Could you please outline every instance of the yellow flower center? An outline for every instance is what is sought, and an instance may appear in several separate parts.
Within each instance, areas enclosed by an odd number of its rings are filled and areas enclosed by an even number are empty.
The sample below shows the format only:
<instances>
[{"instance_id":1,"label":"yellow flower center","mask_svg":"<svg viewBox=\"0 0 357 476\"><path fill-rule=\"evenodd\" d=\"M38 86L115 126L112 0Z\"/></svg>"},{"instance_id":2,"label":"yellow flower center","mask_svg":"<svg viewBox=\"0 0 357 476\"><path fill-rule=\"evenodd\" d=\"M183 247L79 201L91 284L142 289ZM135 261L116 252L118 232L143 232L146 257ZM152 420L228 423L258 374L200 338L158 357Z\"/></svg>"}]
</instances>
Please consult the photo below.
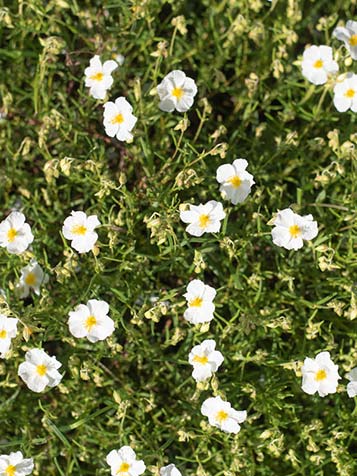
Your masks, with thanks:
<instances>
[{"instance_id":1,"label":"yellow flower center","mask_svg":"<svg viewBox=\"0 0 357 476\"><path fill-rule=\"evenodd\" d=\"M217 414L216 416L216 420L220 423L224 422L228 417L228 413L222 410L220 410Z\"/></svg>"},{"instance_id":2,"label":"yellow flower center","mask_svg":"<svg viewBox=\"0 0 357 476\"><path fill-rule=\"evenodd\" d=\"M6 476L15 476L16 467L12 465L9 465L5 470L5 472Z\"/></svg>"},{"instance_id":3,"label":"yellow flower center","mask_svg":"<svg viewBox=\"0 0 357 476\"><path fill-rule=\"evenodd\" d=\"M82 236L86 234L87 230L87 228L83 225L76 225L71 229L72 233L78 235L82 235Z\"/></svg>"},{"instance_id":4,"label":"yellow flower center","mask_svg":"<svg viewBox=\"0 0 357 476\"><path fill-rule=\"evenodd\" d=\"M199 297L195 297L194 299L189 302L190 307L201 307L203 302L203 299Z\"/></svg>"},{"instance_id":5,"label":"yellow flower center","mask_svg":"<svg viewBox=\"0 0 357 476\"><path fill-rule=\"evenodd\" d=\"M201 356L195 355L193 359L193 361L198 363L204 365L208 363L208 357L206 356Z\"/></svg>"},{"instance_id":6,"label":"yellow flower center","mask_svg":"<svg viewBox=\"0 0 357 476\"><path fill-rule=\"evenodd\" d=\"M352 46L357 46L357 34L355 34L351 36L349 40L349 44Z\"/></svg>"},{"instance_id":7,"label":"yellow flower center","mask_svg":"<svg viewBox=\"0 0 357 476\"><path fill-rule=\"evenodd\" d=\"M3 329L1 330L0 331L0 339L5 339L7 335L7 331Z\"/></svg>"},{"instance_id":8,"label":"yellow flower center","mask_svg":"<svg viewBox=\"0 0 357 476\"><path fill-rule=\"evenodd\" d=\"M36 370L39 376L40 375L41 377L45 375L47 371L47 369L46 365L40 364L41 365L37 365Z\"/></svg>"},{"instance_id":9,"label":"yellow flower center","mask_svg":"<svg viewBox=\"0 0 357 476\"><path fill-rule=\"evenodd\" d=\"M12 228L10 228L7 233L7 237L9 242L12 243L15 239L18 233L16 229Z\"/></svg>"},{"instance_id":10,"label":"yellow flower center","mask_svg":"<svg viewBox=\"0 0 357 476\"><path fill-rule=\"evenodd\" d=\"M116 475L117 474L119 474L128 472L129 468L130 468L130 464L129 464L125 462L123 462L117 471Z\"/></svg>"},{"instance_id":11,"label":"yellow flower center","mask_svg":"<svg viewBox=\"0 0 357 476\"><path fill-rule=\"evenodd\" d=\"M353 98L355 95L355 90L353 89L349 89L345 92L345 96L349 98Z\"/></svg>"},{"instance_id":12,"label":"yellow flower center","mask_svg":"<svg viewBox=\"0 0 357 476\"><path fill-rule=\"evenodd\" d=\"M36 282L36 277L34 273L32 272L30 272L25 278L25 283L29 286L34 286Z\"/></svg>"},{"instance_id":13,"label":"yellow flower center","mask_svg":"<svg viewBox=\"0 0 357 476\"><path fill-rule=\"evenodd\" d=\"M105 75L101 72L99 72L95 74L91 76L90 75L90 79L97 81L102 81L104 76Z\"/></svg>"},{"instance_id":14,"label":"yellow flower center","mask_svg":"<svg viewBox=\"0 0 357 476\"><path fill-rule=\"evenodd\" d=\"M313 66L315 67L313 68L319 69L323 67L323 62L320 58L319 60L316 60Z\"/></svg>"},{"instance_id":15,"label":"yellow flower center","mask_svg":"<svg viewBox=\"0 0 357 476\"><path fill-rule=\"evenodd\" d=\"M111 121L112 124L120 124L124 122L124 118L122 114L120 113L118 113Z\"/></svg>"},{"instance_id":16,"label":"yellow flower center","mask_svg":"<svg viewBox=\"0 0 357 476\"><path fill-rule=\"evenodd\" d=\"M318 370L315 375L315 380L319 382L320 381L322 381L326 379L327 378L327 374L325 370L321 369L322 370Z\"/></svg>"},{"instance_id":17,"label":"yellow flower center","mask_svg":"<svg viewBox=\"0 0 357 476\"><path fill-rule=\"evenodd\" d=\"M178 87L176 87L172 90L171 94L178 99L179 99L183 96L184 92L182 88Z\"/></svg>"},{"instance_id":18,"label":"yellow flower center","mask_svg":"<svg viewBox=\"0 0 357 476\"><path fill-rule=\"evenodd\" d=\"M301 230L299 226L295 224L289 227L289 231L292 238L296 238L301 234Z\"/></svg>"},{"instance_id":19,"label":"yellow flower center","mask_svg":"<svg viewBox=\"0 0 357 476\"><path fill-rule=\"evenodd\" d=\"M88 331L90 331L93 326L96 325L97 321L95 317L96 316L91 315L86 319L85 326Z\"/></svg>"},{"instance_id":20,"label":"yellow flower center","mask_svg":"<svg viewBox=\"0 0 357 476\"><path fill-rule=\"evenodd\" d=\"M234 188L238 188L241 184L241 180L239 176L236 175L232 177L228 180Z\"/></svg>"},{"instance_id":21,"label":"yellow flower center","mask_svg":"<svg viewBox=\"0 0 357 476\"><path fill-rule=\"evenodd\" d=\"M205 214L201 214L199 217L199 225L201 228L205 228L211 221L209 215Z\"/></svg>"}]
</instances>

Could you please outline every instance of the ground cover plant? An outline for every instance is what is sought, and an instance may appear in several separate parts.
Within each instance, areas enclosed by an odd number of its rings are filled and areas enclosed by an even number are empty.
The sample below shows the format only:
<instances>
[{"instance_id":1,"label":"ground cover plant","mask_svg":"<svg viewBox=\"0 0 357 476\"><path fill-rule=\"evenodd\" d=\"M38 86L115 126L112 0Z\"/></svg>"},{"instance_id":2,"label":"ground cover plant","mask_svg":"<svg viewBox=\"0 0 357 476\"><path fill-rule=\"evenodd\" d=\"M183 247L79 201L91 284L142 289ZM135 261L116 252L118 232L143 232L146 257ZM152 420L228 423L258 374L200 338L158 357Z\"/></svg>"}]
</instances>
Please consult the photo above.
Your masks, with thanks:
<instances>
[{"instance_id":1,"label":"ground cover plant","mask_svg":"<svg viewBox=\"0 0 357 476\"><path fill-rule=\"evenodd\" d=\"M356 1L292 0L110 1L9 1L0 8L1 36L1 97L0 334L0 475L118 475L289 476L357 475L355 407L357 354L356 343L356 124L354 99L356 80L355 29Z\"/></svg>"}]
</instances>

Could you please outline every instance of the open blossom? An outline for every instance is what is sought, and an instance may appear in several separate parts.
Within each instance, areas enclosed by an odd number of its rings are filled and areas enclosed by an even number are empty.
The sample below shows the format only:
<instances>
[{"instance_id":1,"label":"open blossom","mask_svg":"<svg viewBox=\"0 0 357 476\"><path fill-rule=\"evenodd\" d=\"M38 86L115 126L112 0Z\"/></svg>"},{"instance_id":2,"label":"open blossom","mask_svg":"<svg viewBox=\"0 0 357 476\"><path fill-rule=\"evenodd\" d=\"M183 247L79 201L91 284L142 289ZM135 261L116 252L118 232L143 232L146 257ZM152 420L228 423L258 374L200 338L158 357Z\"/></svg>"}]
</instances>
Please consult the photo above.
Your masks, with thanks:
<instances>
[{"instance_id":1,"label":"open blossom","mask_svg":"<svg viewBox=\"0 0 357 476\"><path fill-rule=\"evenodd\" d=\"M4 358L9 350L11 345L11 339L17 336L17 327L18 319L14 318L10 318L0 313L0 358Z\"/></svg>"},{"instance_id":2,"label":"open blossom","mask_svg":"<svg viewBox=\"0 0 357 476\"><path fill-rule=\"evenodd\" d=\"M8 455L0 455L0 476L25 476L31 474L34 468L33 458L29 458L25 459L21 451L12 452Z\"/></svg>"},{"instance_id":3,"label":"open blossom","mask_svg":"<svg viewBox=\"0 0 357 476\"><path fill-rule=\"evenodd\" d=\"M313 46L306 48L303 54L302 67L302 73L312 84L319 85L326 83L328 78L328 74L337 73L339 68L337 62L333 60L332 52L332 48L324 45L319 46L313 45Z\"/></svg>"},{"instance_id":4,"label":"open blossom","mask_svg":"<svg viewBox=\"0 0 357 476\"><path fill-rule=\"evenodd\" d=\"M203 415L208 417L209 423L227 433L238 433L241 429L239 424L245 421L247 417L247 411L238 411L232 408L230 403L221 399L222 398L218 396L206 399L201 406L201 412Z\"/></svg>"},{"instance_id":5,"label":"open blossom","mask_svg":"<svg viewBox=\"0 0 357 476\"><path fill-rule=\"evenodd\" d=\"M329 352L325 351L319 353L314 359L306 357L301 370L303 378L302 383L302 390L311 395L317 392L322 397L336 392L338 381L341 378L338 373L338 366L332 362Z\"/></svg>"},{"instance_id":6,"label":"open blossom","mask_svg":"<svg viewBox=\"0 0 357 476\"><path fill-rule=\"evenodd\" d=\"M180 472L174 464L170 464L161 468L160 469L160 476L182 476L181 472Z\"/></svg>"},{"instance_id":7,"label":"open blossom","mask_svg":"<svg viewBox=\"0 0 357 476\"><path fill-rule=\"evenodd\" d=\"M138 476L145 472L146 467L143 460L136 460L136 455L133 449L129 446L124 446L117 450L113 450L107 455L106 460L107 464L111 467L111 476Z\"/></svg>"},{"instance_id":8,"label":"open blossom","mask_svg":"<svg viewBox=\"0 0 357 476\"><path fill-rule=\"evenodd\" d=\"M96 215L87 216L83 211L72 211L70 216L65 219L64 224L62 228L62 232L65 238L72 241L70 246L80 253L85 253L92 250L98 238L98 236L94 229L101 225Z\"/></svg>"},{"instance_id":9,"label":"open blossom","mask_svg":"<svg viewBox=\"0 0 357 476\"><path fill-rule=\"evenodd\" d=\"M336 83L334 87L334 95L333 102L336 108L340 112L344 112L350 109L354 112L357 112L357 75L352 73L348 73L345 79L341 81Z\"/></svg>"},{"instance_id":10,"label":"open blossom","mask_svg":"<svg viewBox=\"0 0 357 476\"><path fill-rule=\"evenodd\" d=\"M179 112L184 112L190 109L194 101L194 97L197 93L197 88L193 79L186 76L184 72L179 70L174 70L165 76L162 81L157 87L157 91L160 99L159 107L162 111L169 112L176 110Z\"/></svg>"},{"instance_id":11,"label":"open blossom","mask_svg":"<svg viewBox=\"0 0 357 476\"><path fill-rule=\"evenodd\" d=\"M24 252L33 241L34 237L31 231L30 225L24 222L26 219L23 213L16 211L9 213L7 218L0 223L0 246L6 248L9 253L16 254L20 254Z\"/></svg>"},{"instance_id":12,"label":"open blossom","mask_svg":"<svg viewBox=\"0 0 357 476\"><path fill-rule=\"evenodd\" d=\"M349 397L351 398L356 396L357 394L357 367L354 367L347 375L347 377L349 380L350 381L347 386L347 392Z\"/></svg>"},{"instance_id":13,"label":"open blossom","mask_svg":"<svg viewBox=\"0 0 357 476\"><path fill-rule=\"evenodd\" d=\"M215 308L213 301L216 295L216 290L212 287L203 283L200 279L195 279L190 282L187 287L187 291L184 295L187 301L188 307L184 313L184 318L189 322L195 324L203 323L211 321L214 317L213 315Z\"/></svg>"},{"instance_id":14,"label":"open blossom","mask_svg":"<svg viewBox=\"0 0 357 476\"><path fill-rule=\"evenodd\" d=\"M231 164L224 164L218 167L216 174L216 180L221 184L220 189L223 196L231 201L231 203L235 205L244 201L250 193L252 185L255 183L251 174L246 171L248 163L245 159L237 159Z\"/></svg>"},{"instance_id":15,"label":"open blossom","mask_svg":"<svg viewBox=\"0 0 357 476\"><path fill-rule=\"evenodd\" d=\"M16 288L19 293L19 298L27 298L32 289L36 295L40 295L40 288L42 284L46 282L48 277L44 273L41 267L35 260L31 260L30 264L25 267L21 269L21 274L19 282L17 284Z\"/></svg>"},{"instance_id":16,"label":"open blossom","mask_svg":"<svg viewBox=\"0 0 357 476\"><path fill-rule=\"evenodd\" d=\"M343 41L353 60L357 59L357 21L348 20L345 27L340 26L335 28L333 32L333 36L342 41Z\"/></svg>"},{"instance_id":17,"label":"open blossom","mask_svg":"<svg viewBox=\"0 0 357 476\"><path fill-rule=\"evenodd\" d=\"M137 121L137 117L132 114L133 109L129 102L123 97L119 97L113 102L109 101L104 104L104 117L103 122L106 134L111 137L117 136L115 137L121 141L130 141L133 137L131 131L134 127Z\"/></svg>"},{"instance_id":18,"label":"open blossom","mask_svg":"<svg viewBox=\"0 0 357 476\"><path fill-rule=\"evenodd\" d=\"M311 215L301 216L295 213L289 208L287 208L278 212L274 221L274 226L272 233L273 243L278 246L283 247L289 250L293 249L295 250L300 249L303 245L303 240L310 240L316 237L318 233L317 221L313 221L313 216Z\"/></svg>"},{"instance_id":19,"label":"open blossom","mask_svg":"<svg viewBox=\"0 0 357 476\"><path fill-rule=\"evenodd\" d=\"M74 311L69 312L69 318L68 323L70 332L74 337L81 338L86 337L91 342L96 342L100 340L104 340L114 332L114 321L108 316L109 306L105 301L93 299L87 302L87 305L79 304Z\"/></svg>"},{"instance_id":20,"label":"open blossom","mask_svg":"<svg viewBox=\"0 0 357 476\"><path fill-rule=\"evenodd\" d=\"M224 360L224 358L221 352L215 350L216 342L211 339L207 339L200 344L193 347L189 355L189 362L193 367L193 371L192 375L194 379L198 382L203 381L212 376L213 373L215 373Z\"/></svg>"},{"instance_id":21,"label":"open blossom","mask_svg":"<svg viewBox=\"0 0 357 476\"><path fill-rule=\"evenodd\" d=\"M107 90L111 88L113 81L111 74L119 65L113 60L105 61L103 65L98 55L95 55L90 61L90 66L85 69L85 86L89 87L91 96L97 99L104 99L106 95Z\"/></svg>"},{"instance_id":22,"label":"open blossom","mask_svg":"<svg viewBox=\"0 0 357 476\"><path fill-rule=\"evenodd\" d=\"M198 237L202 236L202 234L210 232L214 233L219 231L221 226L221 220L225 218L226 215L221 204L222 203L212 200L204 204L194 205L190 205L188 210L180 211L180 217L183 222L189 224L186 228L187 232L192 235Z\"/></svg>"},{"instance_id":23,"label":"open blossom","mask_svg":"<svg viewBox=\"0 0 357 476\"><path fill-rule=\"evenodd\" d=\"M49 356L44 350L35 348L26 352L25 361L21 363L18 369L18 374L27 385L29 389L35 392L42 392L47 386L54 387L60 383L62 376L58 371L62 364L53 356Z\"/></svg>"}]
</instances>

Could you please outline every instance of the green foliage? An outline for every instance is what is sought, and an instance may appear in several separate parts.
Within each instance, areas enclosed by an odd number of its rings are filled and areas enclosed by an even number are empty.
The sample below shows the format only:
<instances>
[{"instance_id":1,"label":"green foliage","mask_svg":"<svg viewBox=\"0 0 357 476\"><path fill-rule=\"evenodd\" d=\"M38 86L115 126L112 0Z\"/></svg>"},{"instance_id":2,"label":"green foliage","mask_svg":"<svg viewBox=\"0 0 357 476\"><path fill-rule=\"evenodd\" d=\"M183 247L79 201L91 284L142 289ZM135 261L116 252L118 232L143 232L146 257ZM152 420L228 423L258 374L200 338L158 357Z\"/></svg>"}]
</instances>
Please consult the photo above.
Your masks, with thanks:
<instances>
[{"instance_id":1,"label":"green foliage","mask_svg":"<svg viewBox=\"0 0 357 476\"><path fill-rule=\"evenodd\" d=\"M2 177L0 192L3 220L13 207L21 207L36 236L31 250L17 257L0 249L1 285L6 294L1 310L21 320L10 358L1 362L0 453L21 450L36 463L35 475L109 475L104 456L112 449L130 443L154 475L162 465L175 462L184 475L308 476L357 475L355 405L345 392L346 379L342 380L337 394L322 398L302 393L300 365L306 356L314 357L318 351L329 350L343 377L357 362L356 337L356 119L353 113L338 114L332 103L332 84L316 87L304 81L297 60L306 44L329 44L339 51L340 71L356 69L343 65L349 54L330 34L338 21L354 18L357 0L337 2L293 0L203 0L199 1L115 0L108 2L59 0L22 2L9 1L0 10L1 31L2 115L0 130ZM196 238L187 235L179 218L179 204L221 200L215 175L218 165L244 156L257 182L247 200L237 207L224 202L227 217L220 233ZM115 71L110 97L127 96L138 119L131 145L106 137L102 123L102 104L89 96L83 80L84 70L94 53L107 60L117 53L125 54L125 64ZM91 298L106 299L117 328L114 335L105 342L94 344L73 338L67 328L68 311ZM276 211L290 206L302 215L312 213L319 225L319 236L296 253L273 246L268 223ZM27 349L40 346L60 361L65 374L59 387L38 395L29 391L16 373ZM193 108L186 115L160 112L154 87L172 69L181 69L196 80L198 91ZM72 209L97 214L102 224L96 254L78 255L61 235L61 225ZM217 289L215 320L197 329L183 320L185 286L196 276ZM210 426L199 410L203 399L218 394L228 399L236 409L249 411L239 435L228 435ZM206 338L214 338L226 361L211 382L196 387L188 360L189 349ZM40 296L20 301L13 290L22 269L34 256L51 278Z\"/></svg>"}]
</instances>

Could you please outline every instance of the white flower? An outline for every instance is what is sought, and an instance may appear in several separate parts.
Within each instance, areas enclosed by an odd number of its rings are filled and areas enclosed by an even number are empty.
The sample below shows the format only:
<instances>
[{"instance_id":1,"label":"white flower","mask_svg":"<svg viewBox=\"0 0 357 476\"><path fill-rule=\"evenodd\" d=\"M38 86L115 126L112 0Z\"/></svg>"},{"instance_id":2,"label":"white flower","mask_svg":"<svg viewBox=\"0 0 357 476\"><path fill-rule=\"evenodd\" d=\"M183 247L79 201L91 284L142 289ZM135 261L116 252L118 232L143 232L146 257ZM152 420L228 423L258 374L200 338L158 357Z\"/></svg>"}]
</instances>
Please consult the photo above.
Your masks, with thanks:
<instances>
[{"instance_id":1,"label":"white flower","mask_svg":"<svg viewBox=\"0 0 357 476\"><path fill-rule=\"evenodd\" d=\"M122 54L119 53L115 55L115 59L117 63L121 66L124 64L125 58Z\"/></svg>"},{"instance_id":2,"label":"white flower","mask_svg":"<svg viewBox=\"0 0 357 476\"><path fill-rule=\"evenodd\" d=\"M181 472L178 470L174 464L170 464L161 468L160 469L160 476L182 476Z\"/></svg>"},{"instance_id":3,"label":"white flower","mask_svg":"<svg viewBox=\"0 0 357 476\"><path fill-rule=\"evenodd\" d=\"M219 232L221 225L220 220L224 219L226 215L224 211L221 203L211 200L205 204L193 205L189 205L189 210L181 211L180 213L180 217L183 222L189 224L186 228L187 232L192 235L198 237L207 232Z\"/></svg>"},{"instance_id":4,"label":"white flower","mask_svg":"<svg viewBox=\"0 0 357 476\"><path fill-rule=\"evenodd\" d=\"M113 79L111 73L119 66L116 62L112 60L107 61L102 65L99 55L95 55L90 61L90 66L85 69L85 86L90 88L90 95L96 99L104 99L106 95L107 90L111 87L113 83Z\"/></svg>"},{"instance_id":5,"label":"white flower","mask_svg":"<svg viewBox=\"0 0 357 476\"><path fill-rule=\"evenodd\" d=\"M179 112L184 112L190 109L193 104L195 96L197 92L197 88L194 80L186 76L184 72L179 70L174 70L165 76L162 81L157 87L157 91L160 99L159 107L162 111L169 112L176 110Z\"/></svg>"},{"instance_id":6,"label":"white flower","mask_svg":"<svg viewBox=\"0 0 357 476\"><path fill-rule=\"evenodd\" d=\"M46 386L53 387L57 386L60 382L63 376L58 371L62 364L54 357L49 356L44 350L35 348L27 351L25 357L26 361L20 364L18 370L18 374L27 385L29 389L35 392L42 392Z\"/></svg>"},{"instance_id":7,"label":"white flower","mask_svg":"<svg viewBox=\"0 0 357 476\"><path fill-rule=\"evenodd\" d=\"M355 61L357 58L357 21L348 20L345 27L336 27L333 32L333 36L342 41L343 41L351 56Z\"/></svg>"},{"instance_id":8,"label":"white flower","mask_svg":"<svg viewBox=\"0 0 357 476\"><path fill-rule=\"evenodd\" d=\"M0 455L0 476L25 476L31 474L34 468L34 464L32 458L25 459L21 451L12 452L8 455Z\"/></svg>"},{"instance_id":9,"label":"white flower","mask_svg":"<svg viewBox=\"0 0 357 476\"><path fill-rule=\"evenodd\" d=\"M117 136L115 137L121 141L130 141L133 137L131 131L137 122L137 118L132 113L133 109L129 102L123 97L119 97L113 102L109 101L104 104L104 118L103 122L106 134L111 137Z\"/></svg>"},{"instance_id":10,"label":"white flower","mask_svg":"<svg viewBox=\"0 0 357 476\"><path fill-rule=\"evenodd\" d=\"M25 267L21 269L21 274L20 279L16 287L19 293L19 298L27 298L32 288L36 295L40 295L40 288L42 284L46 282L48 277L44 273L41 267L35 260L31 260L30 264Z\"/></svg>"},{"instance_id":11,"label":"white flower","mask_svg":"<svg viewBox=\"0 0 357 476\"><path fill-rule=\"evenodd\" d=\"M222 398L218 396L206 399L201 406L201 413L205 416L207 416L210 424L222 430L227 433L238 433L241 429L239 424L245 421L247 417L247 411L237 411L231 407L230 403L221 399Z\"/></svg>"},{"instance_id":12,"label":"white flower","mask_svg":"<svg viewBox=\"0 0 357 476\"><path fill-rule=\"evenodd\" d=\"M302 383L302 390L311 395L317 392L322 397L336 392L338 381L341 378L338 373L338 366L332 362L329 352L325 351L326 352L321 352L313 359L306 357L301 370L303 378Z\"/></svg>"},{"instance_id":13,"label":"white flower","mask_svg":"<svg viewBox=\"0 0 357 476\"><path fill-rule=\"evenodd\" d=\"M189 355L189 362L193 367L192 377L198 382L203 381L212 376L213 373L215 373L224 360L224 358L221 352L215 350L216 342L211 339L207 339L200 344L193 347Z\"/></svg>"},{"instance_id":14,"label":"white flower","mask_svg":"<svg viewBox=\"0 0 357 476\"><path fill-rule=\"evenodd\" d=\"M349 397L351 398L357 395L357 367L354 367L347 375L348 380L350 380L350 383L348 383L347 388L347 392Z\"/></svg>"},{"instance_id":15,"label":"white flower","mask_svg":"<svg viewBox=\"0 0 357 476\"><path fill-rule=\"evenodd\" d=\"M208 285L205 285L200 279L195 279L190 282L187 287L187 291L184 295L188 303L188 307L184 313L184 318L189 322L196 324L212 321L215 308L213 301L216 295L216 292L214 288Z\"/></svg>"},{"instance_id":16,"label":"white flower","mask_svg":"<svg viewBox=\"0 0 357 476\"><path fill-rule=\"evenodd\" d=\"M334 89L334 96L333 101L336 108L339 112L344 112L350 109L354 112L357 112L357 74L348 73L346 77L343 81L336 83Z\"/></svg>"},{"instance_id":17,"label":"white flower","mask_svg":"<svg viewBox=\"0 0 357 476\"><path fill-rule=\"evenodd\" d=\"M332 52L332 48L324 45L320 46L313 45L313 46L306 48L303 54L302 69L302 73L312 84L319 85L326 83L328 78L328 75L332 73L337 73L339 68L337 62L333 60Z\"/></svg>"},{"instance_id":18,"label":"white flower","mask_svg":"<svg viewBox=\"0 0 357 476\"><path fill-rule=\"evenodd\" d=\"M80 253L85 253L91 251L97 240L98 236L94 229L101 225L96 215L87 216L83 211L72 211L70 216L65 219L64 224L62 228L62 232L65 238L72 241L70 246Z\"/></svg>"},{"instance_id":19,"label":"white flower","mask_svg":"<svg viewBox=\"0 0 357 476\"><path fill-rule=\"evenodd\" d=\"M220 190L224 198L228 198L232 204L242 203L248 196L251 190L251 186L255 183L252 175L245 170L249 163L244 159L237 159L231 164L224 164L218 167L216 174L216 179L221 185Z\"/></svg>"},{"instance_id":20,"label":"white flower","mask_svg":"<svg viewBox=\"0 0 357 476\"><path fill-rule=\"evenodd\" d=\"M25 222L26 218L22 212L14 211L4 220L0 224L0 246L5 247L9 253L16 254L20 254L24 252L33 241L34 237L31 231L30 225Z\"/></svg>"},{"instance_id":21,"label":"white flower","mask_svg":"<svg viewBox=\"0 0 357 476\"><path fill-rule=\"evenodd\" d=\"M104 340L114 332L114 321L107 315L109 311L109 306L105 301L93 299L87 302L87 305L79 304L74 311L69 312L69 319L68 321L69 329L72 335L77 338L81 338L86 337L91 342L96 342L100 340Z\"/></svg>"},{"instance_id":22,"label":"white flower","mask_svg":"<svg viewBox=\"0 0 357 476\"><path fill-rule=\"evenodd\" d=\"M145 471L146 467L142 460L136 460L136 455L134 451L131 447L127 446L123 446L118 450L113 450L107 455L106 460L107 464L111 467L111 476L136 476L140 475Z\"/></svg>"},{"instance_id":23,"label":"white flower","mask_svg":"<svg viewBox=\"0 0 357 476\"><path fill-rule=\"evenodd\" d=\"M17 327L18 319L14 318L10 318L0 313L0 358L4 358L9 349L11 345L11 339L17 336Z\"/></svg>"},{"instance_id":24,"label":"white flower","mask_svg":"<svg viewBox=\"0 0 357 476\"><path fill-rule=\"evenodd\" d=\"M301 216L295 213L289 208L287 208L278 212L274 221L275 226L271 232L274 244L278 246L283 247L289 250L293 249L295 250L300 249L303 245L303 240L311 240L317 236L318 232L317 222L313 220L313 216L311 215Z\"/></svg>"}]
</instances>

